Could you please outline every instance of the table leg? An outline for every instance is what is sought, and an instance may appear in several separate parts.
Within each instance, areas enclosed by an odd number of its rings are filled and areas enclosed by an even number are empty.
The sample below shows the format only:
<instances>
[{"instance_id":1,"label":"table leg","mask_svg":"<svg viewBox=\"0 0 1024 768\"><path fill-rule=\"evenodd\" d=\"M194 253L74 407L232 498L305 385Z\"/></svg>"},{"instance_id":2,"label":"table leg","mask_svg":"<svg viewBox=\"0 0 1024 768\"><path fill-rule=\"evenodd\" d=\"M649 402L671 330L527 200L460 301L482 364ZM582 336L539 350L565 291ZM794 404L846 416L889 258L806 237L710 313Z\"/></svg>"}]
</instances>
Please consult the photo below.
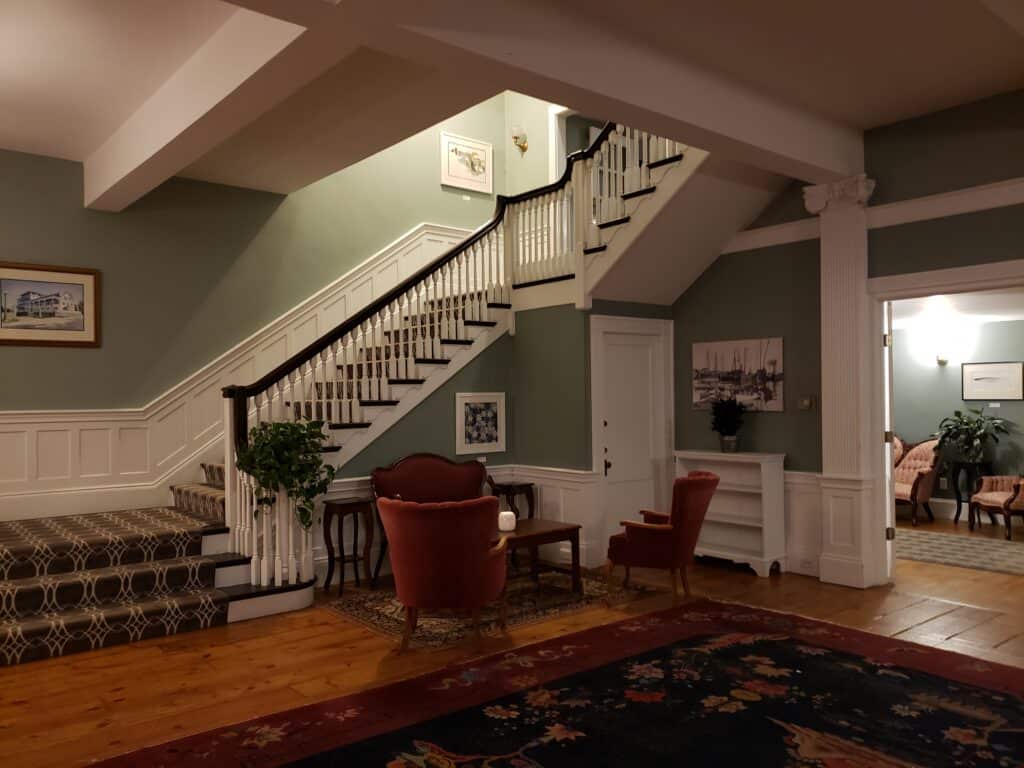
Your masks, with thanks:
<instances>
[{"instance_id":1,"label":"table leg","mask_svg":"<svg viewBox=\"0 0 1024 768\"><path fill-rule=\"evenodd\" d=\"M534 519L535 511L535 496L533 486L528 486L525 491L525 495L527 500L528 512L528 519Z\"/></svg>"},{"instance_id":2,"label":"table leg","mask_svg":"<svg viewBox=\"0 0 1024 768\"><path fill-rule=\"evenodd\" d=\"M362 557L366 580L369 582L373 581L371 569L372 553L372 547L374 539L374 516L371 508L367 507L362 514L363 521L366 535L366 539L363 550Z\"/></svg>"},{"instance_id":3,"label":"table leg","mask_svg":"<svg viewBox=\"0 0 1024 768\"><path fill-rule=\"evenodd\" d=\"M374 571L371 585L374 589L377 586L382 565L388 549L388 543L386 533L381 522L381 543L377 561ZM379 513L376 516L379 521Z\"/></svg>"},{"instance_id":4,"label":"table leg","mask_svg":"<svg viewBox=\"0 0 1024 768\"><path fill-rule=\"evenodd\" d=\"M507 502L511 510L515 515L518 520L519 517L519 511L516 502L516 493L505 493L506 502Z\"/></svg>"},{"instance_id":5,"label":"table leg","mask_svg":"<svg viewBox=\"0 0 1024 768\"><path fill-rule=\"evenodd\" d=\"M581 575L580 559L579 530L574 530L570 538L571 550L572 584L573 591L579 594L583 595L583 589Z\"/></svg>"},{"instance_id":6,"label":"table leg","mask_svg":"<svg viewBox=\"0 0 1024 768\"><path fill-rule=\"evenodd\" d=\"M330 530L331 521L334 516L334 513L325 508L323 515L323 534L328 557L328 568L324 585L324 590L327 591L330 586L335 565L335 551Z\"/></svg>"},{"instance_id":7,"label":"table leg","mask_svg":"<svg viewBox=\"0 0 1024 768\"><path fill-rule=\"evenodd\" d=\"M352 560L355 584L357 588L361 586L360 581L359 568L359 564L356 556L359 550L359 538L360 516L353 513L352 517L353 521L353 537Z\"/></svg>"},{"instance_id":8,"label":"table leg","mask_svg":"<svg viewBox=\"0 0 1024 768\"><path fill-rule=\"evenodd\" d=\"M956 502L956 511L954 521L955 525L959 522L961 515L961 508L963 503L959 480L963 470L963 467L955 467L952 472L952 481ZM970 512L969 514L969 524L970 522Z\"/></svg>"}]
</instances>

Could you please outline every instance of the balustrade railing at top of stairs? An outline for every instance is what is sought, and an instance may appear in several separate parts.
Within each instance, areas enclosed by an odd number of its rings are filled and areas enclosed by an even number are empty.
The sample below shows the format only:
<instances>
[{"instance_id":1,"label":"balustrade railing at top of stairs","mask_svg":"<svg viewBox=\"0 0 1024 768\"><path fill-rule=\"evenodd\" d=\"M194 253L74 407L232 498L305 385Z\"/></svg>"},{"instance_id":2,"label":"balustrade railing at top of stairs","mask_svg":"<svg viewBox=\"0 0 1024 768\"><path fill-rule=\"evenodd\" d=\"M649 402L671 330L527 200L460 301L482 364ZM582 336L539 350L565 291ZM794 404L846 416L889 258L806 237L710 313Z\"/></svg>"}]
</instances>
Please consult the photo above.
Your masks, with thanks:
<instances>
[{"instance_id":1,"label":"balustrade railing at top of stairs","mask_svg":"<svg viewBox=\"0 0 1024 768\"><path fill-rule=\"evenodd\" d=\"M294 503L283 493L257 516L256 489L253 479L236 469L235 447L247 439L249 422L324 420L327 435L368 427L373 409L396 404L396 388L420 384L444 355L444 346L470 344L471 329L494 326L496 314L511 309L513 287L583 276L585 252L600 248L608 225L625 217L627 199L651 189L651 169L680 158L683 145L634 129L608 123L589 148L569 156L564 175L551 185L512 197L498 196L495 217L464 241L251 385L225 387L226 517L232 550L251 556L253 585L298 583L312 580L312 535L296 522Z\"/></svg>"}]
</instances>

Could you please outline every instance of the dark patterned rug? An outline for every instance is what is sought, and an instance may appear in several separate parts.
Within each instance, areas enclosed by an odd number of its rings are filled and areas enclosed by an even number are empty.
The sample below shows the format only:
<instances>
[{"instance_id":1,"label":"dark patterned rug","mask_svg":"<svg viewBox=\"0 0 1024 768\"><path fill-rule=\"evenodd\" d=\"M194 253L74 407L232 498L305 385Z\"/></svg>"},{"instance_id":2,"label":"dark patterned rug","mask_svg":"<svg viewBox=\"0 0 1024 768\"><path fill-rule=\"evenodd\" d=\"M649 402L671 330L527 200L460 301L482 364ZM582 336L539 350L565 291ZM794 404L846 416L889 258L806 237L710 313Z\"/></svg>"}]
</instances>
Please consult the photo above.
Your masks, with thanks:
<instances>
[{"instance_id":1,"label":"dark patterned rug","mask_svg":"<svg viewBox=\"0 0 1024 768\"><path fill-rule=\"evenodd\" d=\"M398 768L609 766L785 766L795 768L889 768L957 766L1012 768L1024 761L1024 671L790 615L700 600L683 607L596 628L455 666L421 677L193 736L107 761L105 766L376 766Z\"/></svg>"},{"instance_id":2,"label":"dark patterned rug","mask_svg":"<svg viewBox=\"0 0 1024 768\"><path fill-rule=\"evenodd\" d=\"M583 573L583 595L572 592L570 575L552 571L540 572L538 584L527 574L509 578L507 590L508 626L519 626L588 607L607 598L608 593L604 574ZM330 603L329 608L381 634L398 637L402 634L404 623L404 609L392 588L384 587L374 590L347 589L342 597ZM421 613L410 647L445 647L460 642L473 631L467 616L447 613ZM617 581L612 598L614 603L626 602L651 595L656 589L633 583L626 589ZM484 633L493 634L500 633L498 605L490 605L482 613L481 620Z\"/></svg>"},{"instance_id":3,"label":"dark patterned rug","mask_svg":"<svg viewBox=\"0 0 1024 768\"><path fill-rule=\"evenodd\" d=\"M898 558L1018 575L1024 574L1024 542L990 538L981 536L969 536L904 528L900 528L897 533L895 553Z\"/></svg>"}]
</instances>

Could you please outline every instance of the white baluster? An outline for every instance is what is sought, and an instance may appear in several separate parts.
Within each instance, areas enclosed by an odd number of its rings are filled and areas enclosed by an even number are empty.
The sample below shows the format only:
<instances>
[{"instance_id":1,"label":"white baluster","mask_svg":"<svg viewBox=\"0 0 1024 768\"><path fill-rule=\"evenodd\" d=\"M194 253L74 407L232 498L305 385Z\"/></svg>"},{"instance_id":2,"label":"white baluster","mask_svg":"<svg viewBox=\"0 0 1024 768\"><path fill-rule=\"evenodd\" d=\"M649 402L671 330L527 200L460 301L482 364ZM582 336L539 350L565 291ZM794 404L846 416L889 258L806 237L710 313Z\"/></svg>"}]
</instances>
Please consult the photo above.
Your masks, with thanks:
<instances>
[{"instance_id":1,"label":"white baluster","mask_svg":"<svg viewBox=\"0 0 1024 768\"><path fill-rule=\"evenodd\" d=\"M287 582L294 583L298 581L297 576L295 547L295 529L297 525L297 502L291 499L291 506L286 527L287 539Z\"/></svg>"},{"instance_id":2,"label":"white baluster","mask_svg":"<svg viewBox=\"0 0 1024 768\"><path fill-rule=\"evenodd\" d=\"M283 537L286 519L290 514L290 500L282 486L278 491L277 503L275 504L276 514L274 522L274 584L279 585L284 583L283 579L284 575L283 570L282 552L284 544Z\"/></svg>"}]
</instances>

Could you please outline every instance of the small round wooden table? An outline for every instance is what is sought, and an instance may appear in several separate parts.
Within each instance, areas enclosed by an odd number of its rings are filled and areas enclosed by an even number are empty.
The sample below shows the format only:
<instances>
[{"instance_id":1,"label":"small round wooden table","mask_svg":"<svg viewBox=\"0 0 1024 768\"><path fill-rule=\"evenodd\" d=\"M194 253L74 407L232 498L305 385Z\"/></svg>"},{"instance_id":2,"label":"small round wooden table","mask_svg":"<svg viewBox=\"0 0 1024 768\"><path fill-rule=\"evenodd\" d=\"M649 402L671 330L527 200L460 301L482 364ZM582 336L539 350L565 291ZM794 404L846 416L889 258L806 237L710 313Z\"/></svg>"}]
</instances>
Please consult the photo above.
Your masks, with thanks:
<instances>
[{"instance_id":1,"label":"small round wooden table","mask_svg":"<svg viewBox=\"0 0 1024 768\"><path fill-rule=\"evenodd\" d=\"M329 590L336 561L340 564L338 595L342 595L345 576L345 563L352 563L354 572L356 587L360 586L359 563L362 562L367 581L371 581L371 552L374 536L374 504L369 498L351 501L329 501L324 504L323 515L323 534L328 556L328 569L324 585L325 591ZM344 518L349 515L353 515L353 542L351 554L346 554L344 544ZM336 555L330 524L337 518L338 555ZM360 520L366 535L362 553L358 553Z\"/></svg>"}]
</instances>

